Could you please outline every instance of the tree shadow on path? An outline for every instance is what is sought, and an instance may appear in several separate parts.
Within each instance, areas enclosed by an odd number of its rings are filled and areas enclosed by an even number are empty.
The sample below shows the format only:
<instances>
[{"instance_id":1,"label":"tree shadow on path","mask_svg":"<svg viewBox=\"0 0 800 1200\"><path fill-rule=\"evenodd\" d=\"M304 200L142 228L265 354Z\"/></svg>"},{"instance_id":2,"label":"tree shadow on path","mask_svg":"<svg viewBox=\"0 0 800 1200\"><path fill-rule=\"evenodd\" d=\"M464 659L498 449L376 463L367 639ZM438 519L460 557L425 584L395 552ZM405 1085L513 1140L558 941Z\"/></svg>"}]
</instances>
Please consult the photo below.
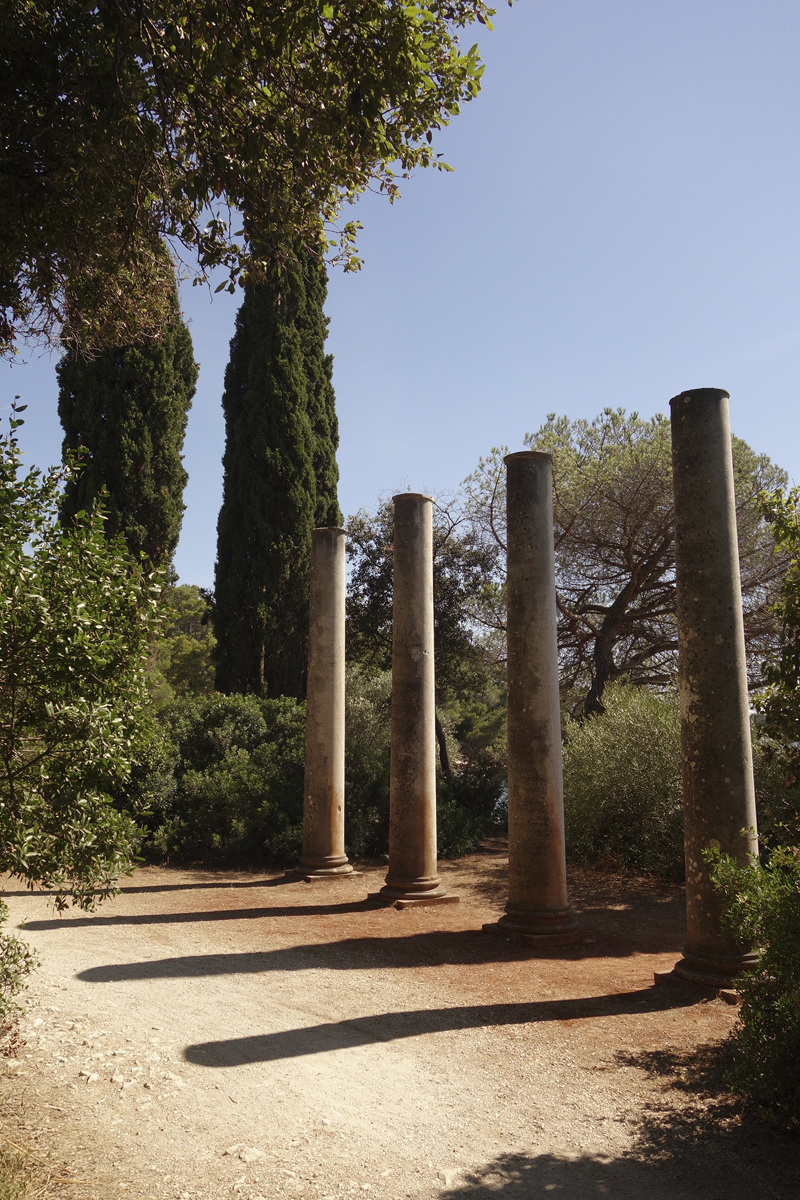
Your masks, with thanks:
<instances>
[{"instance_id":1,"label":"tree shadow on path","mask_svg":"<svg viewBox=\"0 0 800 1200\"><path fill-rule=\"evenodd\" d=\"M800 1192L800 1140L769 1124L759 1112L725 1090L724 1076L729 1050L726 1044L685 1051L621 1053L616 1056L621 1065L640 1067L665 1084L660 1097L642 1115L631 1151L619 1157L555 1151L538 1155L502 1154L479 1169L462 1175L457 1185L442 1188L439 1200L531 1200L535 1197L562 1197L567 1200L706 1200L796 1200Z\"/></svg>"}]
</instances>

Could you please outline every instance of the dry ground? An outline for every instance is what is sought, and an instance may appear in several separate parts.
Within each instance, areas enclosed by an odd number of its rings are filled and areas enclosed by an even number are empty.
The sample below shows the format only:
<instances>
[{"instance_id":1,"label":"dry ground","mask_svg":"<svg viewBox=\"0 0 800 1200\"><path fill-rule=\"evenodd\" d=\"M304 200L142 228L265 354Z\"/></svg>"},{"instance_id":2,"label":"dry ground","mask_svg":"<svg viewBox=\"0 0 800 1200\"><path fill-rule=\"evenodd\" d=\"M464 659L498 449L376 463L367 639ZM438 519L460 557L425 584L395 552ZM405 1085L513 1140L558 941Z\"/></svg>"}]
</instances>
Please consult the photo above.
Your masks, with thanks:
<instances>
[{"instance_id":1,"label":"dry ground","mask_svg":"<svg viewBox=\"0 0 800 1200\"><path fill-rule=\"evenodd\" d=\"M682 891L666 884L573 871L570 891L581 920L582 943L543 955L479 930L503 910L506 860L501 844L441 869L460 905L398 911L377 907L365 898L383 882L378 867L336 885L287 882L283 877L145 868L98 915L55 917L45 896L8 892L12 916L43 959L30 988L19 1058L6 1064L0 1100L5 1137L32 1148L49 1168L51 1194L73 1197L234 1198L276 1197L471 1200L543 1197L675 1200L796 1200L800 1192L800 1145L745 1111L720 1089L721 1045L737 1016L724 1002L652 985L653 970L671 968L680 950L683 928Z\"/></svg>"}]
</instances>

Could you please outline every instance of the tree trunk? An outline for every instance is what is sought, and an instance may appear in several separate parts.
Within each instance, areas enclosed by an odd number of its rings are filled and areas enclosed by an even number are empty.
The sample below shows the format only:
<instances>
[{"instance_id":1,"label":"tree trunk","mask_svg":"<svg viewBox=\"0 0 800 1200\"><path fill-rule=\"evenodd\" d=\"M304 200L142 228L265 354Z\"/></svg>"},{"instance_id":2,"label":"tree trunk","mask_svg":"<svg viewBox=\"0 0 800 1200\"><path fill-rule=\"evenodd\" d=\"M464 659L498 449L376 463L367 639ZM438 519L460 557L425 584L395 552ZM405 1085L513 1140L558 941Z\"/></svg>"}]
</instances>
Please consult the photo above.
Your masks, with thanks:
<instances>
[{"instance_id":1,"label":"tree trunk","mask_svg":"<svg viewBox=\"0 0 800 1200\"><path fill-rule=\"evenodd\" d=\"M450 779L452 774L447 747L446 737L443 728L439 719L438 714L435 714L435 733L439 751L440 762L443 774L446 778Z\"/></svg>"}]
</instances>

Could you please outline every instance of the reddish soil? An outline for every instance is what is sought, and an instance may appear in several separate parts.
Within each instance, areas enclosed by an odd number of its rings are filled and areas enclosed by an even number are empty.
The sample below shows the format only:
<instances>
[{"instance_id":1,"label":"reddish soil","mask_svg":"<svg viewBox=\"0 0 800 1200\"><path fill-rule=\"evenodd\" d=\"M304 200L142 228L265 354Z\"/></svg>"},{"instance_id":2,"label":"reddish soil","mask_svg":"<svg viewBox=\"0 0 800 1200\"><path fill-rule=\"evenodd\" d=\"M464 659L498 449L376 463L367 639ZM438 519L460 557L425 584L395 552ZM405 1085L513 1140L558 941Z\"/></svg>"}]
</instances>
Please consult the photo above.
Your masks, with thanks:
<instances>
[{"instance_id":1,"label":"reddish soil","mask_svg":"<svg viewBox=\"0 0 800 1200\"><path fill-rule=\"evenodd\" d=\"M373 867L344 882L311 885L277 876L145 868L98 915L55 917L43 896L6 892L12 915L41 956L22 1026L26 1044L1 1083L5 1134L87 1182L58 1185L62 1196L210 1197L338 1197L358 1192L382 1200L416 1197L456 1200L545 1196L749 1200L800 1196L800 1146L724 1091L725 1039L738 1017L735 1007L678 989L653 987L653 971L669 969L679 955L683 931L682 890L667 883L573 870L571 893L583 940L567 949L542 953L480 930L503 911L506 853L499 842L458 863L441 865L446 884L462 898L458 905L396 911L366 899L382 882L383 868Z\"/></svg>"}]
</instances>

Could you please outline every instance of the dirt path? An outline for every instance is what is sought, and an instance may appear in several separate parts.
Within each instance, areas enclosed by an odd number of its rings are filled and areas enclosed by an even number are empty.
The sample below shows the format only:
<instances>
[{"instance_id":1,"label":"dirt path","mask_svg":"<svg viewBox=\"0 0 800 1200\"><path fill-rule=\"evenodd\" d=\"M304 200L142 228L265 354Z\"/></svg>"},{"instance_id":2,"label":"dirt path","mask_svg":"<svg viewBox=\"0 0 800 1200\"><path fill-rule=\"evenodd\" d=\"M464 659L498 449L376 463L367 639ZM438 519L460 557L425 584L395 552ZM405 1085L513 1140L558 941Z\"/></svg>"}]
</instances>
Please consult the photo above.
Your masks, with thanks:
<instances>
[{"instance_id":1,"label":"dirt path","mask_svg":"<svg viewBox=\"0 0 800 1200\"><path fill-rule=\"evenodd\" d=\"M400 911L373 907L364 899L383 882L378 869L339 884L312 885L275 878L143 868L118 899L93 916L54 917L44 896L8 894L13 919L42 956L23 1026L26 1045L1 1082L5 1134L37 1146L87 1180L69 1194L180 1198L305 1196L324 1200L358 1193L380 1200L547 1196L743 1200L796 1198L800 1192L800 1145L741 1114L738 1105L706 1081L736 1012L724 1003L652 986L653 970L670 968L682 943L682 903L679 889L584 872L570 881L585 940L571 950L540 957L479 929L502 909L505 862L500 846L442 870L460 905Z\"/></svg>"}]
</instances>

